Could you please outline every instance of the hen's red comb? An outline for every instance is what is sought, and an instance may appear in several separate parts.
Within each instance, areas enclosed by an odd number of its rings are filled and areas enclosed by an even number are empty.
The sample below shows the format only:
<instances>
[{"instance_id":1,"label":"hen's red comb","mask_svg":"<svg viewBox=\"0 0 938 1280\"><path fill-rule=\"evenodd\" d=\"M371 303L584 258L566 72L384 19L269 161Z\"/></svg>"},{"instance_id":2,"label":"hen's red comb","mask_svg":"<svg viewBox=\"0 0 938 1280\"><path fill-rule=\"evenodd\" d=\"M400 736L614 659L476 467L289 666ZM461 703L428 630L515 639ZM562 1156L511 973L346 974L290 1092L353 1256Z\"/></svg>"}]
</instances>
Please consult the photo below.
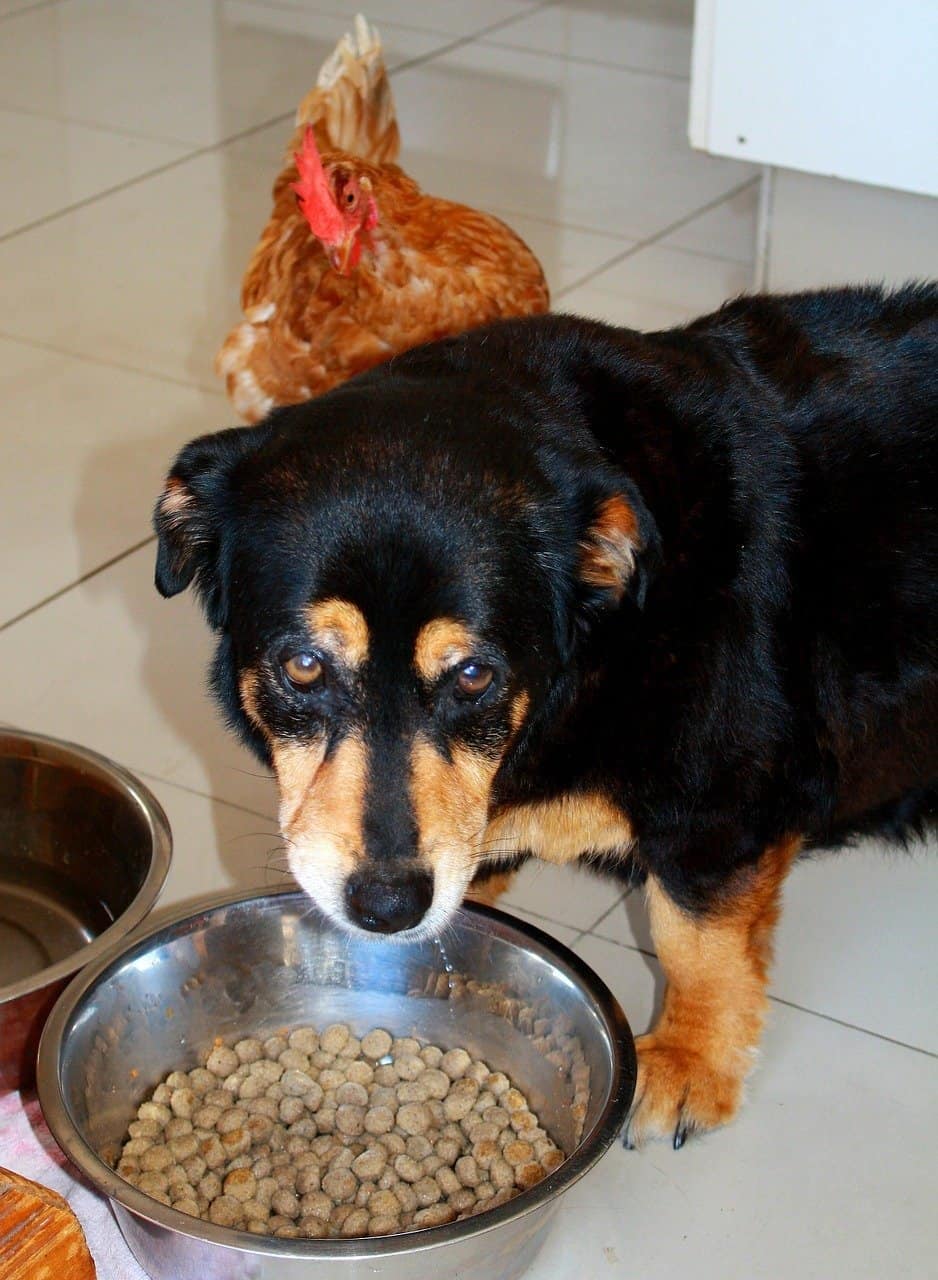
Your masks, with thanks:
<instances>
[{"instance_id":1,"label":"hen's red comb","mask_svg":"<svg viewBox=\"0 0 938 1280\"><path fill-rule=\"evenodd\" d=\"M297 195L300 208L314 235L326 244L338 244L344 239L347 229L334 199L318 150L312 126L307 125L301 149L294 157L297 166L299 181L291 184L291 188Z\"/></svg>"}]
</instances>

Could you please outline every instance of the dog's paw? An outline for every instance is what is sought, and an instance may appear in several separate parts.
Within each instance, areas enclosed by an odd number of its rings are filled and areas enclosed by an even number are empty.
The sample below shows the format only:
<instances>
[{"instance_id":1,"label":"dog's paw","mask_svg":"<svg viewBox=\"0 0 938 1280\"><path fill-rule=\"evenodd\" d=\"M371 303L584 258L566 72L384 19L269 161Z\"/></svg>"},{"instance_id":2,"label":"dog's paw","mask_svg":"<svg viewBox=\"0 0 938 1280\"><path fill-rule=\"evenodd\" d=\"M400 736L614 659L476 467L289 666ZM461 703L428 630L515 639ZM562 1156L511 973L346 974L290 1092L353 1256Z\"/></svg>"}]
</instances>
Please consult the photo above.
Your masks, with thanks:
<instances>
[{"instance_id":1,"label":"dog's paw","mask_svg":"<svg viewBox=\"0 0 938 1280\"><path fill-rule=\"evenodd\" d=\"M678 1150L689 1136L722 1126L734 1118L742 1099L745 1073L728 1071L726 1062L713 1063L699 1053L652 1034L636 1038L638 1069L636 1089L623 1140L627 1147L637 1147L652 1139L669 1139Z\"/></svg>"}]
</instances>

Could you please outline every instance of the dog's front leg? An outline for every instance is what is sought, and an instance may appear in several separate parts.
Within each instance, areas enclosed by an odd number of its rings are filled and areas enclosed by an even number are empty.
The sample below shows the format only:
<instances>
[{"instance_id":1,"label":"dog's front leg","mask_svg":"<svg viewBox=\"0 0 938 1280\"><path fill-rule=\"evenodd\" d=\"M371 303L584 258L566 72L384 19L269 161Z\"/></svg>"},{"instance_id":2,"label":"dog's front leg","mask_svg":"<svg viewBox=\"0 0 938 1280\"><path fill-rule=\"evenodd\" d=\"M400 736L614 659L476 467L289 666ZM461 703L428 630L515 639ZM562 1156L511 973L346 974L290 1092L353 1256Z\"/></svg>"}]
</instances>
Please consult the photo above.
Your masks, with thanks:
<instances>
[{"instance_id":1,"label":"dog's front leg","mask_svg":"<svg viewBox=\"0 0 938 1280\"><path fill-rule=\"evenodd\" d=\"M767 1006L766 990L772 951L772 938L779 911L783 881L800 848L800 840L793 839L769 848L755 867L733 883L717 905L704 914L689 914L677 906L654 877L648 877L647 894L653 941L667 981L662 1012L651 1032L637 1039L638 1082L626 1133L627 1144L638 1145L650 1138L668 1137L678 1149L689 1134L708 1130L731 1121L741 1102L745 1080L755 1060Z\"/></svg>"}]
</instances>

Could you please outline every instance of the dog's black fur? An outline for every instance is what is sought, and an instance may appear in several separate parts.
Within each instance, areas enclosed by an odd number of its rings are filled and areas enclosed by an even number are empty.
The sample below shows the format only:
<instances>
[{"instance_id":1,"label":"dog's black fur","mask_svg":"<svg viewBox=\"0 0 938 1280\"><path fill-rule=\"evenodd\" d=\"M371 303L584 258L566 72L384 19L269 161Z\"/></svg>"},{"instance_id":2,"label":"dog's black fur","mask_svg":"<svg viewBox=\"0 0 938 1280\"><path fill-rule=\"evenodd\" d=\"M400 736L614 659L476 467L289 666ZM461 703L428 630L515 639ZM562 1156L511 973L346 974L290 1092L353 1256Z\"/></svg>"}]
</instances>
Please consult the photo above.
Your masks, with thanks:
<instances>
[{"instance_id":1,"label":"dog's black fur","mask_svg":"<svg viewBox=\"0 0 938 1280\"><path fill-rule=\"evenodd\" d=\"M938 814L938 285L917 285L889 293L872 286L782 297L745 297L682 329L644 335L562 315L508 322L412 351L307 404L278 411L263 425L202 438L182 450L171 476L192 497L182 520L158 509L160 590L171 595L194 579L220 640L213 682L231 720L263 759L269 743L244 713L235 675L296 633L297 609L316 595L352 595L373 623L407 633L440 613L465 618L487 638L502 686L527 690L532 709L494 779L493 808L584 790L609 796L627 812L638 839L626 873L642 877L651 870L678 903L704 913L734 874L785 834L802 834L809 846L833 846L874 831L903 840ZM581 580L577 556L601 501L622 493L637 519L636 564L624 597ZM485 751L496 707L437 721L443 749L454 736ZM305 708L265 694L261 706L276 734L303 736ZM621 850L584 850L622 873ZM382 679L401 680L392 662Z\"/></svg>"}]
</instances>

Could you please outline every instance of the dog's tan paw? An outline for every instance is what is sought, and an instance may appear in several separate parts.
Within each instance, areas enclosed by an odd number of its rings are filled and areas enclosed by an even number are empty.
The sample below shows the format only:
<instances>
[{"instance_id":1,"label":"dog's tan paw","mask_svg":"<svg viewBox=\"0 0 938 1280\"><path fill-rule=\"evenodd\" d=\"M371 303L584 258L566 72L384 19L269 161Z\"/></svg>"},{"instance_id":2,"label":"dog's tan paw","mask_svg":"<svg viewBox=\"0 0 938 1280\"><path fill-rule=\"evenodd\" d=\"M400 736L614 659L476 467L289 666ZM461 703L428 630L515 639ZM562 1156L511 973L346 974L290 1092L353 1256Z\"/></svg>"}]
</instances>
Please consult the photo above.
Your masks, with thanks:
<instances>
[{"instance_id":1,"label":"dog's tan paw","mask_svg":"<svg viewBox=\"0 0 938 1280\"><path fill-rule=\"evenodd\" d=\"M640 1146L652 1139L669 1139L678 1150L689 1136L719 1127L734 1119L743 1095L744 1073L727 1072L726 1063L714 1064L700 1054L651 1033L637 1038L638 1075L635 1094L624 1137L626 1147Z\"/></svg>"}]
</instances>

